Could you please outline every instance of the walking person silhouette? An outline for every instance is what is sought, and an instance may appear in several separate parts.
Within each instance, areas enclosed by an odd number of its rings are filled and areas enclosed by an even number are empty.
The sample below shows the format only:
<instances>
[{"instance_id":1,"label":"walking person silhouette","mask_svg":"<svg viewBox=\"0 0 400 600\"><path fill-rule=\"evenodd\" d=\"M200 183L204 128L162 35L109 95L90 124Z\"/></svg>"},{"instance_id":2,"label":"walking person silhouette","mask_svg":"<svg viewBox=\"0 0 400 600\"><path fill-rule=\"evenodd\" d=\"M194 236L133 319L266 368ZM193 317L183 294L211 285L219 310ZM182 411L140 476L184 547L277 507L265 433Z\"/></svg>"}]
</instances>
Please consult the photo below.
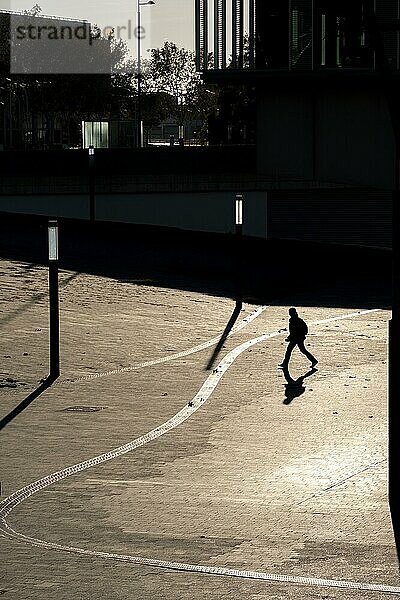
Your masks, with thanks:
<instances>
[{"instance_id":1,"label":"walking person silhouette","mask_svg":"<svg viewBox=\"0 0 400 600\"><path fill-rule=\"evenodd\" d=\"M318 363L318 360L306 349L304 344L308 329L307 325L304 320L299 317L296 308L290 308L289 313L290 317L288 326L289 330L289 335L285 341L289 342L288 344L283 362L278 366L282 368L287 368L292 352L296 345L297 345L300 351L310 360L312 368Z\"/></svg>"}]
</instances>

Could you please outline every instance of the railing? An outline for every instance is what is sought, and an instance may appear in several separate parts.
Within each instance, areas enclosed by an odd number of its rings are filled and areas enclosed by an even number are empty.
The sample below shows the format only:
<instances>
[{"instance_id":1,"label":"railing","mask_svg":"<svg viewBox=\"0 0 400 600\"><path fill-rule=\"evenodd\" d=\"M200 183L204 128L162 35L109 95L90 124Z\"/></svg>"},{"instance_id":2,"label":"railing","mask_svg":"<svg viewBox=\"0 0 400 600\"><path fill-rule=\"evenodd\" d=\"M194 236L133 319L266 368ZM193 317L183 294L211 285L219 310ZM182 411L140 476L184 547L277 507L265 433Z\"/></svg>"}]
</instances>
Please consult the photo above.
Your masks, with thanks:
<instances>
[{"instance_id":1,"label":"railing","mask_svg":"<svg viewBox=\"0 0 400 600\"><path fill-rule=\"evenodd\" d=\"M237 174L227 173L215 175L160 175L156 178L147 176L127 175L96 175L94 182L94 189L96 194L119 194L191 192L218 191L250 191L312 189L336 189L353 187L343 183L320 182L285 178L281 179L274 177L261 177L254 174ZM89 195L89 177L76 176L60 177L15 176L0 178L0 195L8 196L17 195Z\"/></svg>"}]
</instances>

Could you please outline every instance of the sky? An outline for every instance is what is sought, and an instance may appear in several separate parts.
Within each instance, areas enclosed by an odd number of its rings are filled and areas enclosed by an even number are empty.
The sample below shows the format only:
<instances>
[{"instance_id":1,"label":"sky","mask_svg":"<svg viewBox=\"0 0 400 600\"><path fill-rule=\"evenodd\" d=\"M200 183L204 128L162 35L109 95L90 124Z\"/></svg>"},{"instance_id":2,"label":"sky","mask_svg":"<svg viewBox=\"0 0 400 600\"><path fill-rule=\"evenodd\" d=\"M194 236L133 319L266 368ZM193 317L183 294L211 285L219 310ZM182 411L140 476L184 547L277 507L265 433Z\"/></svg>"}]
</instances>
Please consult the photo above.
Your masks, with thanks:
<instances>
[{"instance_id":1,"label":"sky","mask_svg":"<svg viewBox=\"0 0 400 600\"><path fill-rule=\"evenodd\" d=\"M107 0L0 0L0 8L7 10L19 11L29 9L37 3L42 7L42 14L67 17L74 19L85 19L90 22L96 23L102 28L108 26L121 27L121 38L127 41L135 57L136 42L133 34L130 42L127 38L128 23L131 19L131 28L135 29L136 23L137 4L136 0ZM141 43L141 52L144 59L147 49L161 47L166 40L175 42L178 46L194 50L194 0L154 0L156 5L148 6L141 6L141 24L145 30L145 35ZM147 0L140 0L142 4Z\"/></svg>"}]
</instances>

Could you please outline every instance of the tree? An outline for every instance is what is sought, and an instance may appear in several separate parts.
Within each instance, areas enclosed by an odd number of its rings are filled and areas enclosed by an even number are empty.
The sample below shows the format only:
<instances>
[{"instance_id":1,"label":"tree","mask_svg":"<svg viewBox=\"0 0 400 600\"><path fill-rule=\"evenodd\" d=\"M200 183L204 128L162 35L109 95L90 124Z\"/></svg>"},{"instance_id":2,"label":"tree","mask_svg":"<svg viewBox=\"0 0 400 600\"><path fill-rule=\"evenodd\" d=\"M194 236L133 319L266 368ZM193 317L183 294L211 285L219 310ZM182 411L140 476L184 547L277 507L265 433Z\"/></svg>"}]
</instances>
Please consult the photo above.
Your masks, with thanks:
<instances>
[{"instance_id":1,"label":"tree","mask_svg":"<svg viewBox=\"0 0 400 600\"><path fill-rule=\"evenodd\" d=\"M179 125L183 125L191 116L192 109L190 100L193 96L199 80L199 76L195 69L194 53L183 48L179 48L172 42L165 42L162 48L154 49L151 50L151 56L143 81L143 89L147 92L163 92L172 97L173 101L172 113L171 116L175 118Z\"/></svg>"},{"instance_id":2,"label":"tree","mask_svg":"<svg viewBox=\"0 0 400 600\"><path fill-rule=\"evenodd\" d=\"M169 117L173 111L174 107L173 104L173 100L171 96L164 92L152 92L143 94L142 99L142 117L146 140L151 128L158 125Z\"/></svg>"},{"instance_id":3,"label":"tree","mask_svg":"<svg viewBox=\"0 0 400 600\"><path fill-rule=\"evenodd\" d=\"M151 50L151 59L145 62L142 75L142 87L145 95L161 93L172 99L169 105L169 116L175 119L180 126L184 125L187 121L198 119L203 122L202 133L204 139L208 115L217 108L218 89L214 85L211 90L205 86L196 70L195 57L194 52L178 47L174 42L165 42L161 48Z\"/></svg>"},{"instance_id":4,"label":"tree","mask_svg":"<svg viewBox=\"0 0 400 600\"><path fill-rule=\"evenodd\" d=\"M33 16L38 16L42 13L42 9L40 5L37 3L34 5L29 9L23 11L22 10L23 14Z\"/></svg>"}]
</instances>

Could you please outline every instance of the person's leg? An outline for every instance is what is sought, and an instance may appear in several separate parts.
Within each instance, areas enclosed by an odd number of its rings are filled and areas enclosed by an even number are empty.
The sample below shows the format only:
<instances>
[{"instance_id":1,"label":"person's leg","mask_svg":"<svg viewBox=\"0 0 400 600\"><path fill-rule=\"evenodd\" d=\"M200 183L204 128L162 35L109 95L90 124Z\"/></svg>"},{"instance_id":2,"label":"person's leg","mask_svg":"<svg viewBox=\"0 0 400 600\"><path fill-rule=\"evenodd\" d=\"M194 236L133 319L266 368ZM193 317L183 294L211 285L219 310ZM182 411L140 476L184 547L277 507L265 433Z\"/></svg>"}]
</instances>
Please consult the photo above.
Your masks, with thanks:
<instances>
[{"instance_id":1,"label":"person's leg","mask_svg":"<svg viewBox=\"0 0 400 600\"><path fill-rule=\"evenodd\" d=\"M313 365L317 364L318 362L318 360L305 348L304 341L299 341L297 344L299 349L310 361Z\"/></svg>"},{"instance_id":2,"label":"person's leg","mask_svg":"<svg viewBox=\"0 0 400 600\"><path fill-rule=\"evenodd\" d=\"M288 365L292 352L297 343L290 341L288 344L283 362L281 363L282 367L284 365Z\"/></svg>"}]
</instances>

